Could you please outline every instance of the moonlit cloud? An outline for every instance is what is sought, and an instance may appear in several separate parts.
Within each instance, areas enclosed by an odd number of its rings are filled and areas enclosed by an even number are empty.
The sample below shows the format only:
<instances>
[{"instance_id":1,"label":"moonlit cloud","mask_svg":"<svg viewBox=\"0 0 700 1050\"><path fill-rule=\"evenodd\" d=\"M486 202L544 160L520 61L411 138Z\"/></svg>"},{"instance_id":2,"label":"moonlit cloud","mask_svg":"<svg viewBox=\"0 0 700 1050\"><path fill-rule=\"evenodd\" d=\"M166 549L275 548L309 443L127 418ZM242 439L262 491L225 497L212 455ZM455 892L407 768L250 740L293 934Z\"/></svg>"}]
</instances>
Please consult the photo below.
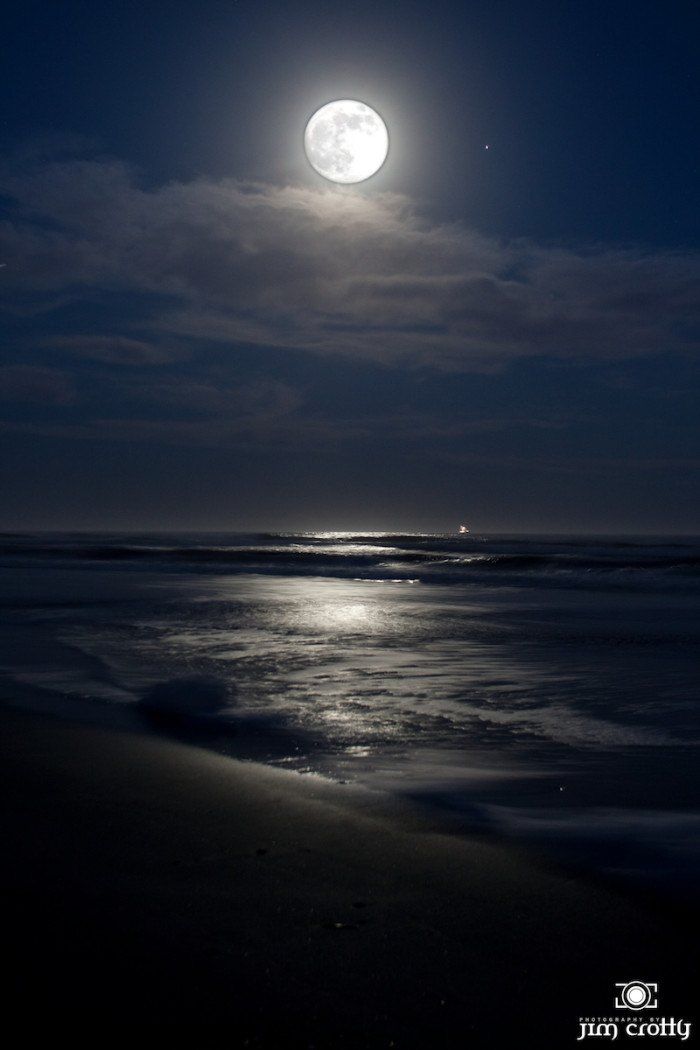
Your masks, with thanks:
<instances>
[{"instance_id":1,"label":"moonlit cloud","mask_svg":"<svg viewBox=\"0 0 700 1050\"><path fill-rule=\"evenodd\" d=\"M504 244L457 225L431 223L404 196L260 185L204 179L145 188L123 163L82 161L40 164L26 171L0 171L0 191L13 202L9 217L0 227L0 258L7 263L0 277L7 309L50 309L51 304L129 292L137 302L139 329L152 335L134 340L128 332L93 338L63 336L56 346L95 359L156 364L190 341L211 340L231 345L288 348L323 355L343 355L387 364L450 371L495 371L523 357L614 361L654 354L685 352L696 346L700 267L697 255L600 246L575 249L521 242Z\"/></svg>"}]
</instances>

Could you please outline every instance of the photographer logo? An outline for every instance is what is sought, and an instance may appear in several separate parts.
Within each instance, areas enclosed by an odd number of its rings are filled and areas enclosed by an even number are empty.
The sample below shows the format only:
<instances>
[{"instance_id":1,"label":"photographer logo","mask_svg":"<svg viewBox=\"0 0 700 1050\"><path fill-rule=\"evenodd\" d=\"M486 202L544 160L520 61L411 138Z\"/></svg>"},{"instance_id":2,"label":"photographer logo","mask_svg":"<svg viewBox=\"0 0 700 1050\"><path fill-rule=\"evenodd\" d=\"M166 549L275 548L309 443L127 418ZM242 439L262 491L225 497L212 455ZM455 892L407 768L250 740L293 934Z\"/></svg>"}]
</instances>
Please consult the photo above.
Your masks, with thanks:
<instances>
[{"instance_id":1,"label":"photographer logo","mask_svg":"<svg viewBox=\"0 0 700 1050\"><path fill-rule=\"evenodd\" d=\"M676 1038L683 1042L689 1039L691 1032L691 1022L679 1019L639 1013L635 1015L637 1011L649 1011L658 1009L658 983L639 980L616 982L615 989L614 1007L616 1011L627 1011L623 1016L579 1017L579 1031L577 1042L590 1038L617 1040L620 1036L634 1038Z\"/></svg>"},{"instance_id":2,"label":"photographer logo","mask_svg":"<svg viewBox=\"0 0 700 1050\"><path fill-rule=\"evenodd\" d=\"M656 1009L658 1005L657 993L659 984L637 981L616 983L616 988L621 989L615 999L615 1009Z\"/></svg>"}]
</instances>

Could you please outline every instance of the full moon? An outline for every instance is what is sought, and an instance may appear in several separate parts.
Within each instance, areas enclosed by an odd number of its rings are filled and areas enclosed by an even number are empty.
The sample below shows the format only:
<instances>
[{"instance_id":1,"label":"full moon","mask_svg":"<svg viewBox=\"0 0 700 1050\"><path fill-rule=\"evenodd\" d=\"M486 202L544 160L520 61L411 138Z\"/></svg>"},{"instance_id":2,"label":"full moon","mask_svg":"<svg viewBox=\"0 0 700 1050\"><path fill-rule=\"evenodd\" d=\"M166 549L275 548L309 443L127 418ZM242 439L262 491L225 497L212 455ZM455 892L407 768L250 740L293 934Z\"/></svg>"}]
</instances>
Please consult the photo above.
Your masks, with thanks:
<instances>
[{"instance_id":1,"label":"full moon","mask_svg":"<svg viewBox=\"0 0 700 1050\"><path fill-rule=\"evenodd\" d=\"M325 178L336 183L350 184L364 181L377 172L385 161L389 146L389 139L386 126L379 114L366 104L353 100L344 99L331 102L323 106L311 117L306 126L304 137L305 152L312 167Z\"/></svg>"}]
</instances>

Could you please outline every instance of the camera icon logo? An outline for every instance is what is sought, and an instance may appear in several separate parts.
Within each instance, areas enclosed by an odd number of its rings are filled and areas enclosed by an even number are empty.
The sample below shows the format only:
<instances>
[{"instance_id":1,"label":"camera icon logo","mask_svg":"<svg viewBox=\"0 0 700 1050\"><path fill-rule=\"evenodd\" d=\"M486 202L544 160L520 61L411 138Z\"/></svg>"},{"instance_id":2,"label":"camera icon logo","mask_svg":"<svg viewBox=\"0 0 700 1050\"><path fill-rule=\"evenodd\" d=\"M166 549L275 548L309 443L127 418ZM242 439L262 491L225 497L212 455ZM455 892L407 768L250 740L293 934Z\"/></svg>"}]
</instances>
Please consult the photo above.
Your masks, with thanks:
<instances>
[{"instance_id":1,"label":"camera icon logo","mask_svg":"<svg viewBox=\"0 0 700 1050\"><path fill-rule=\"evenodd\" d=\"M654 1009L658 1007L658 984L640 981L619 982L614 986L619 990L615 999L615 1008L636 1010L647 1009Z\"/></svg>"}]
</instances>

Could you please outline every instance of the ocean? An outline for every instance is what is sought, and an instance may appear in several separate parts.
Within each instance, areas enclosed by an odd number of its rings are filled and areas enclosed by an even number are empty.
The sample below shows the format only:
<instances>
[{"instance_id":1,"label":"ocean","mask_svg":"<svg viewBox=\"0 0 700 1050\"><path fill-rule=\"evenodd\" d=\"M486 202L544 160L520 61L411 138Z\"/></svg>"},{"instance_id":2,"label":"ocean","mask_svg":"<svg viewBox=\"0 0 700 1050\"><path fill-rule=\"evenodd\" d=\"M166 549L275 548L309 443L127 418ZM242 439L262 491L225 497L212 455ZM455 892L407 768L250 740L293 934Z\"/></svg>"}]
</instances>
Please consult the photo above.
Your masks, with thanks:
<instances>
[{"instance_id":1,"label":"ocean","mask_svg":"<svg viewBox=\"0 0 700 1050\"><path fill-rule=\"evenodd\" d=\"M3 620L0 629L0 696L3 702L80 719L166 732L230 754L397 795L438 811L456 831L506 837L572 866L677 895L690 894L700 872L697 715L700 624L700 539L679 537L561 537L310 532L298 534L3 535L0 539Z\"/></svg>"}]
</instances>

